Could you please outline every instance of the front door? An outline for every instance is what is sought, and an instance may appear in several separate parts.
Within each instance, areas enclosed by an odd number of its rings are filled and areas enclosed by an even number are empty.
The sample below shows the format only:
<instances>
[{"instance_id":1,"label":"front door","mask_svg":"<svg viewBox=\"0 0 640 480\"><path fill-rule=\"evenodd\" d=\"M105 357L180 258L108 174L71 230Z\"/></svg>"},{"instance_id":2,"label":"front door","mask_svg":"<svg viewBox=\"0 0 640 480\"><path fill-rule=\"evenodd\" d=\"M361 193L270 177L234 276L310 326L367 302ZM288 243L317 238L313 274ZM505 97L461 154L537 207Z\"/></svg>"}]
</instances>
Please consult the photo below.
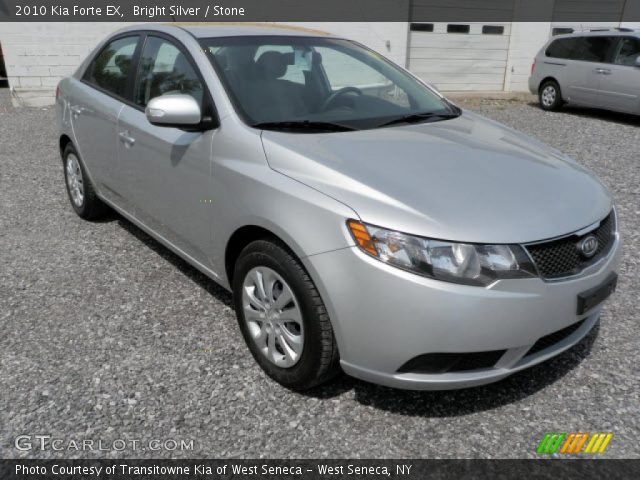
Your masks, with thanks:
<instances>
[{"instance_id":1,"label":"front door","mask_svg":"<svg viewBox=\"0 0 640 480\"><path fill-rule=\"evenodd\" d=\"M191 95L199 102L204 112L208 96L205 86L187 52L178 47L175 42L164 37L150 35L146 38L140 58L133 96L133 105L125 105L120 115L118 125L118 146L122 173L126 178L128 194L134 205L134 214L141 221L185 253L207 266L211 243L211 156L212 143L217 130L197 131L188 131L176 128L155 126L148 122L143 110L151 98L178 93Z\"/></svg>"}]
</instances>

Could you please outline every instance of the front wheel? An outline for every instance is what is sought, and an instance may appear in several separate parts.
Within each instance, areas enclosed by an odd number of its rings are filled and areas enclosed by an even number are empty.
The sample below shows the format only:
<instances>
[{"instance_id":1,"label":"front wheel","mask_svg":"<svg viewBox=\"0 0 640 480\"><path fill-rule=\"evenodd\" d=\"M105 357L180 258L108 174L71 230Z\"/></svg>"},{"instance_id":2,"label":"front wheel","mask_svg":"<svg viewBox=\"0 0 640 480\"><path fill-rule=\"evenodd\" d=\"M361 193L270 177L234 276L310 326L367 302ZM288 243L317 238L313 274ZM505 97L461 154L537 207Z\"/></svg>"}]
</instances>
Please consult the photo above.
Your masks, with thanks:
<instances>
[{"instance_id":1,"label":"front wheel","mask_svg":"<svg viewBox=\"0 0 640 480\"><path fill-rule=\"evenodd\" d=\"M560 88L557 82L551 80L546 82L540 87L539 94L539 101L540 105L543 110L552 111L558 110L562 106L563 102Z\"/></svg>"},{"instance_id":2,"label":"front wheel","mask_svg":"<svg viewBox=\"0 0 640 480\"><path fill-rule=\"evenodd\" d=\"M233 287L235 307L241 332L254 358L267 375L284 386L296 390L304 390L325 382L339 372L337 346L327 311L317 289L298 259L278 242L269 240L258 240L248 245L242 252L234 268Z\"/></svg>"}]
</instances>

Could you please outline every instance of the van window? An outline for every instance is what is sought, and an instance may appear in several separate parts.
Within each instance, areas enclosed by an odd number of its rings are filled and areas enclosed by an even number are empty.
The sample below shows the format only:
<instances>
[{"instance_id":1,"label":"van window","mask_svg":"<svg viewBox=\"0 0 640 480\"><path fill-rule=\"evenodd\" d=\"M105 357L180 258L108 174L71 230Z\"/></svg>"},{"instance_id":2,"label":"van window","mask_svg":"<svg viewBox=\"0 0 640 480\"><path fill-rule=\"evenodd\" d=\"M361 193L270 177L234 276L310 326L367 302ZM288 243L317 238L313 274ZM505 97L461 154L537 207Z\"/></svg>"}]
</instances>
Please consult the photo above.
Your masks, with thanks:
<instances>
[{"instance_id":1,"label":"van window","mask_svg":"<svg viewBox=\"0 0 640 480\"><path fill-rule=\"evenodd\" d=\"M615 37L605 36L595 36L591 37L582 37L578 38L571 53L570 59L593 62L604 62L608 61L609 52L615 41Z\"/></svg>"},{"instance_id":2,"label":"van window","mask_svg":"<svg viewBox=\"0 0 640 480\"><path fill-rule=\"evenodd\" d=\"M618 65L631 66L635 66L636 59L640 54L640 40L632 37L623 37L616 47L614 57L614 63Z\"/></svg>"},{"instance_id":3,"label":"van window","mask_svg":"<svg viewBox=\"0 0 640 480\"><path fill-rule=\"evenodd\" d=\"M549 57L576 60L594 62L608 62L610 51L615 42L616 38L607 36L591 36L589 37L576 37L560 39L553 41L546 50L546 55Z\"/></svg>"},{"instance_id":4,"label":"van window","mask_svg":"<svg viewBox=\"0 0 640 480\"><path fill-rule=\"evenodd\" d=\"M547 57L559 58L563 59L567 59L571 58L571 53L573 49L577 39L575 38L566 38L562 39L559 39L552 42L547 49L545 53Z\"/></svg>"}]
</instances>

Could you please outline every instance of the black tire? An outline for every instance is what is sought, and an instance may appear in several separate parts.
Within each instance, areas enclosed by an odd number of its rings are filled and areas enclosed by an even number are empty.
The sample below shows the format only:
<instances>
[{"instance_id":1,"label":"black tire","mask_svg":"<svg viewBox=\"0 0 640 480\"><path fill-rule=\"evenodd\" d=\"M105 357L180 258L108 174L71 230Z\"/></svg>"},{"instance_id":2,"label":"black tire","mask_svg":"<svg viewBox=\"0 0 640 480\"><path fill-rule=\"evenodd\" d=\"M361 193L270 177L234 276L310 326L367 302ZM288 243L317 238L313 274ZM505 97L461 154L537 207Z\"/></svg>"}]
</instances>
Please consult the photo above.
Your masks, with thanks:
<instances>
[{"instance_id":1,"label":"black tire","mask_svg":"<svg viewBox=\"0 0 640 480\"><path fill-rule=\"evenodd\" d=\"M110 210L97 196L89 178L88 177L82 161L73 144L68 143L62 153L63 165L63 169L65 180L65 184L69 199L72 206L77 215L86 220L94 220L102 217ZM78 204L74 200L69 183L68 162L72 161L73 158L77 160L77 164L82 179L83 195L82 201Z\"/></svg>"},{"instance_id":2,"label":"black tire","mask_svg":"<svg viewBox=\"0 0 640 480\"><path fill-rule=\"evenodd\" d=\"M560 87L555 80L547 80L539 87L539 103L542 109L548 111L555 111L561 108L564 103Z\"/></svg>"},{"instance_id":3,"label":"black tire","mask_svg":"<svg viewBox=\"0 0 640 480\"><path fill-rule=\"evenodd\" d=\"M276 240L266 239L254 241L243 249L235 265L233 279L234 304L240 329L247 345L254 358L267 375L282 385L293 390L305 390L320 384L332 378L340 371L338 350L329 316L320 295L308 274L299 261L286 247ZM287 368L281 367L270 361L260 350L250 335L248 326L244 316L242 293L244 280L251 270L257 267L266 267L275 271L289 286L299 304L304 328L303 349L296 364Z\"/></svg>"}]
</instances>

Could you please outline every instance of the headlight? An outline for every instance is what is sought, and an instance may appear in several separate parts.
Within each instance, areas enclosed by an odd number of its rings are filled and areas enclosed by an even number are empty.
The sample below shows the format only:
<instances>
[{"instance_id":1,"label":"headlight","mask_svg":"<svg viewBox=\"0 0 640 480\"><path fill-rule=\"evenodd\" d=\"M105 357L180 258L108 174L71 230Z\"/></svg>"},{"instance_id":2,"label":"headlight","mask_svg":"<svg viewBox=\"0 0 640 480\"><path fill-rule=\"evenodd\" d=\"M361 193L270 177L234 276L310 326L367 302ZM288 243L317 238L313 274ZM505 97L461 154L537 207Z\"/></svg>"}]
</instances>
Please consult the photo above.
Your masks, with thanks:
<instances>
[{"instance_id":1,"label":"headlight","mask_svg":"<svg viewBox=\"0 0 640 480\"><path fill-rule=\"evenodd\" d=\"M471 285L486 286L498 279L507 278L528 278L537 276L536 270L520 245L492 245L457 243L430 239L409 235L360 222L355 220L349 220L347 224L358 246L365 252L384 262L417 274L444 281Z\"/></svg>"}]
</instances>

